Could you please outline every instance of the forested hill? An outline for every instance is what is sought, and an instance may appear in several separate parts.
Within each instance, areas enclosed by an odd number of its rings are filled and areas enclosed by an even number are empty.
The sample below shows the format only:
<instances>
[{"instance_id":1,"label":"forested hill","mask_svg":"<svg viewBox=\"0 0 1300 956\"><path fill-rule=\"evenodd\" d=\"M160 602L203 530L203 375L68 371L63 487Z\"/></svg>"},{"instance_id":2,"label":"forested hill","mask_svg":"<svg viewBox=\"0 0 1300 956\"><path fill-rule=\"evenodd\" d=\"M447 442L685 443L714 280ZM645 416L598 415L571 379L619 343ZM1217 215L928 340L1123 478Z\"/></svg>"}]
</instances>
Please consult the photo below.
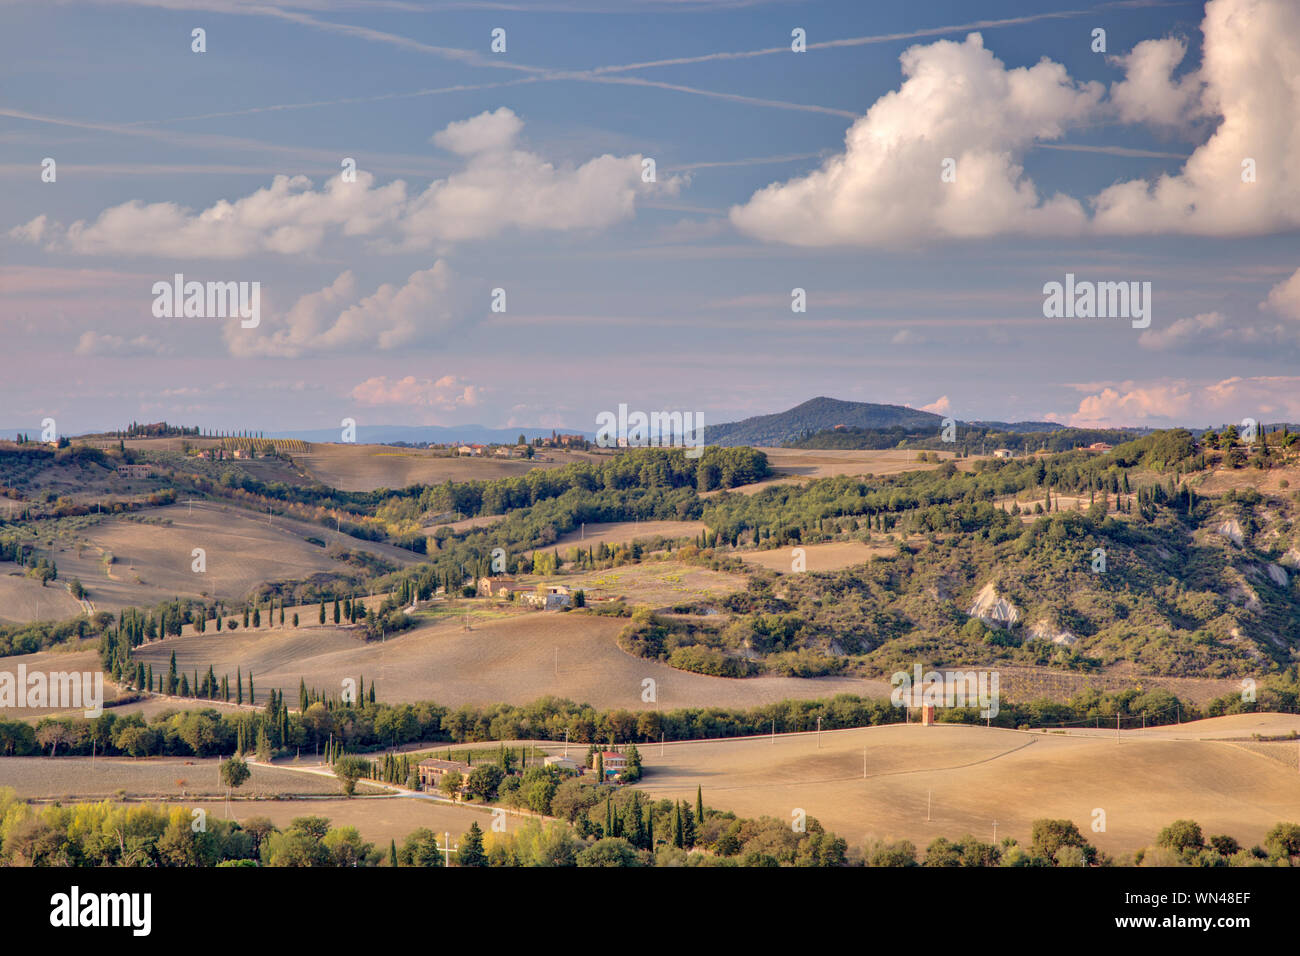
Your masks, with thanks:
<instances>
[{"instance_id":1,"label":"forested hill","mask_svg":"<svg viewBox=\"0 0 1300 956\"><path fill-rule=\"evenodd\" d=\"M909 430L923 428L938 429L943 416L902 406L845 401L819 396L783 412L706 427L707 444L723 446L779 446L787 442L795 441L808 434L831 429L838 425L868 429L884 429L899 426Z\"/></svg>"}]
</instances>

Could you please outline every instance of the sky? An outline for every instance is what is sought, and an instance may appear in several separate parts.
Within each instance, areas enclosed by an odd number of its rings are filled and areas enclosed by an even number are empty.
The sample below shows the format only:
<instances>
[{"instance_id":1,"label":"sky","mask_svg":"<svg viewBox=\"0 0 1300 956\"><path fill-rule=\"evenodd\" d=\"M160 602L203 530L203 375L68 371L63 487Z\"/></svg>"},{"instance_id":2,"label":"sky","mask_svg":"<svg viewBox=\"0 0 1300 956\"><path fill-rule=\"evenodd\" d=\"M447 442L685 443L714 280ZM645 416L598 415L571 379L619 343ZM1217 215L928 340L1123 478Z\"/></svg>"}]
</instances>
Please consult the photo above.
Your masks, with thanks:
<instances>
[{"instance_id":1,"label":"sky","mask_svg":"<svg viewBox=\"0 0 1300 956\"><path fill-rule=\"evenodd\" d=\"M901 0L771 3L760 0L373 0L0 0L0 428L38 430L51 417L63 435L158 420L219 430L286 430L405 424L594 429L599 413L617 408L695 411L712 424L781 410L816 396L910 405L964 420L1052 420L1074 425L1203 426L1250 419L1300 421L1300 4L1290 0L1099 3L1057 0ZM1047 286L1075 283L1132 283L1151 292L1146 317L1045 315ZM158 289L180 273L188 283L244 283L257 316L169 313Z\"/></svg>"}]
</instances>

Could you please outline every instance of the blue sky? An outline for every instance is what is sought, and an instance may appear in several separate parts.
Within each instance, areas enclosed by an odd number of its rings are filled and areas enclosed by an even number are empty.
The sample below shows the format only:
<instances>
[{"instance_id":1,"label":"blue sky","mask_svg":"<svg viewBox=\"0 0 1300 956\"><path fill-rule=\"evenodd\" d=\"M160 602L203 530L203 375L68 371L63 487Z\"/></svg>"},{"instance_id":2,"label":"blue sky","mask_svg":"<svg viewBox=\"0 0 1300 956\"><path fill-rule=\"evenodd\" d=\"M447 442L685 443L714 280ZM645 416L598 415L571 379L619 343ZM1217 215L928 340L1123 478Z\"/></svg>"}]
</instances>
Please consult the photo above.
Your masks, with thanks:
<instances>
[{"instance_id":1,"label":"blue sky","mask_svg":"<svg viewBox=\"0 0 1300 956\"><path fill-rule=\"evenodd\" d=\"M326 428L349 416L362 424L463 424L593 427L597 412L618 407L698 410L712 423L779 410L817 395L924 406L964 419L1051 419L1082 424L1214 424L1246 417L1300 420L1300 249L1300 115L1300 6L1286 0L1144 3L976 2L784 3L562 0L555 3L110 0L33 5L0 0L0 177L0 291L8 356L0 386L0 426L37 429L50 416L65 433L159 419L214 428ZM1042 287L1070 272L1085 280L1152 282L1152 325L1142 331L1123 318L1045 319ZM155 318L152 284L181 272L188 280L260 282L261 325L245 330L236 318ZM358 182L339 182L342 158L356 160ZM806 289L807 312L791 312L793 288ZM206 30L206 53L191 51L192 29ZM496 27L506 30L506 52L489 49ZM793 29L805 30L808 50L790 50ZM657 182L642 181L643 159L654 158ZM56 160L55 182L41 181L44 158ZM506 290L506 312L490 310L496 288ZM1106 52L1093 52L1095 28L1105 29ZM954 182L940 179L945 158L954 159Z\"/></svg>"}]
</instances>

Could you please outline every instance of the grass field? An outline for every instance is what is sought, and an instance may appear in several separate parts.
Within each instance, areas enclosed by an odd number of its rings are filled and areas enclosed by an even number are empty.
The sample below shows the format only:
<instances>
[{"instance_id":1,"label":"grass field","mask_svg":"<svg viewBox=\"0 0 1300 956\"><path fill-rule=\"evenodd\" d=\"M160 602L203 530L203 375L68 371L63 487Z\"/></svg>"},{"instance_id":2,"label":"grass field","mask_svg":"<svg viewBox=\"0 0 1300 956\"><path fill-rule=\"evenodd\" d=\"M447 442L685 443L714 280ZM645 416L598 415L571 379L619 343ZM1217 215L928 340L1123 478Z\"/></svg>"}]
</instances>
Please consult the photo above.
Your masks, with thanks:
<instances>
[{"instance_id":1,"label":"grass field","mask_svg":"<svg viewBox=\"0 0 1300 956\"><path fill-rule=\"evenodd\" d=\"M768 487L780 484L799 484L818 479L837 476L889 475L936 468L943 462L922 462L917 459L919 451L894 449L880 450L813 450L778 448L761 448L776 476L731 490L744 494L754 494ZM957 461L957 466L963 470L970 470L974 457ZM946 461L952 458L952 452L928 452ZM705 498L722 493L716 490L701 494Z\"/></svg>"},{"instance_id":2,"label":"grass field","mask_svg":"<svg viewBox=\"0 0 1300 956\"><path fill-rule=\"evenodd\" d=\"M564 536L542 550L558 549L562 557L570 547L594 548L603 543L610 547L659 537L672 538L695 538L706 526L698 521L666 521L648 521L589 523L582 529Z\"/></svg>"},{"instance_id":3,"label":"grass field","mask_svg":"<svg viewBox=\"0 0 1300 956\"><path fill-rule=\"evenodd\" d=\"M11 562L0 562L0 623L14 624L27 623L38 620L57 620L75 616L81 612L81 604L66 591L63 580L52 581L43 587L39 581L26 576L23 568Z\"/></svg>"},{"instance_id":4,"label":"grass field","mask_svg":"<svg viewBox=\"0 0 1300 956\"><path fill-rule=\"evenodd\" d=\"M1298 715L1257 714L1226 717L1143 731L1078 731L1063 735L954 725L905 725L737 739L641 745L645 776L637 787L655 797L692 800L700 786L707 806L750 817L771 816L788 821L800 810L859 847L874 838L911 840L922 851L938 835L954 839L970 833L986 842L1011 836L1028 845L1033 820L1045 817L1071 819L1094 845L1120 857L1153 843L1160 829L1179 817L1195 819L1206 834L1227 833L1249 848L1277 822L1300 822L1300 741L1268 742L1254 739L1300 731ZM262 816L283 827L296 816L322 815L339 825L356 825L365 839L379 843L424 826L458 836L476 819L487 830L490 818L483 810L406 797L336 798L338 782L319 772L313 756L271 767L252 766L252 777L229 807L234 819ZM33 758L7 758L0 762L5 782L24 796L100 799L119 794L204 807L213 815L226 815L214 760L145 759ZM558 753L563 745L549 742L540 749ZM506 822L512 831L521 821L513 813Z\"/></svg>"},{"instance_id":5,"label":"grass field","mask_svg":"<svg viewBox=\"0 0 1300 956\"><path fill-rule=\"evenodd\" d=\"M1228 833L1248 847L1261 842L1266 831L1279 821L1300 822L1300 773L1296 772L1297 742L1272 745L1250 743L1251 733L1284 733L1300 728L1300 717L1289 715L1238 715L1146 731L1126 731L1118 743L1113 731L1056 734L949 725L896 725L822 733L820 748L816 734L670 744L642 748L646 774L639 787L658 797L693 799L699 785L707 805L749 816L772 816L789 821L797 807L856 845L874 838L911 840L921 851L937 836L957 838L968 832L989 843L995 820L999 839L1010 835L1028 845L1032 821L1044 817L1072 819L1095 846L1112 853L1128 853L1152 843L1160 829L1177 818L1195 818L1207 834ZM1093 832L1094 810L1105 811L1105 832ZM1260 747L1275 747L1276 755L1261 754Z\"/></svg>"},{"instance_id":6,"label":"grass field","mask_svg":"<svg viewBox=\"0 0 1300 956\"><path fill-rule=\"evenodd\" d=\"M632 604L643 604L656 608L704 600L715 600L745 587L746 580L742 575L716 571L672 560L656 560L636 564L556 577L552 581L585 591L591 600L620 599Z\"/></svg>"},{"instance_id":7,"label":"grass field","mask_svg":"<svg viewBox=\"0 0 1300 956\"><path fill-rule=\"evenodd\" d=\"M267 517L232 505L197 500L193 505L179 504L150 510L145 521L112 516L58 541L54 553L62 582L75 576L83 582L96 609L112 610L155 603L178 596L218 598L232 603L241 600L250 589L269 581L305 578L317 572L346 570L348 566L328 556L326 548L307 542L308 537L377 555L400 565L414 564L421 557L403 549L338 534L323 527L280 516ZM192 571L195 547L205 551L206 573Z\"/></svg>"},{"instance_id":8,"label":"grass field","mask_svg":"<svg viewBox=\"0 0 1300 956\"><path fill-rule=\"evenodd\" d=\"M452 457L441 451L380 445L312 443L309 452L293 454L294 461L322 483L346 491L371 491L381 488L399 489L414 484L440 484L449 480L457 482L503 478L522 474L532 469L561 467L574 462L595 460L595 456L585 452L548 449L540 451L534 459L505 459L493 457Z\"/></svg>"},{"instance_id":9,"label":"grass field","mask_svg":"<svg viewBox=\"0 0 1300 956\"><path fill-rule=\"evenodd\" d=\"M120 793L138 799L174 801L187 798L220 797L224 800L226 789L219 781L218 758L120 758L56 757L7 757L0 760L0 783L14 788L19 796L85 800L110 798ZM336 778L259 765L250 765L250 779L234 794L238 800L269 799L291 795L342 795L341 785ZM382 788L359 782L357 791L382 792Z\"/></svg>"},{"instance_id":10,"label":"grass field","mask_svg":"<svg viewBox=\"0 0 1300 956\"><path fill-rule=\"evenodd\" d=\"M857 541L846 541L801 545L806 565L805 570L811 572L833 571L865 563L876 557L897 553L897 545L884 543L868 544ZM739 555L745 561L773 571L791 573L794 559L791 546L777 549L743 552Z\"/></svg>"},{"instance_id":11,"label":"grass field","mask_svg":"<svg viewBox=\"0 0 1300 956\"><path fill-rule=\"evenodd\" d=\"M355 799L316 799L246 802L230 802L230 816L240 822L256 816L266 818L283 830L295 818L305 816L325 816L336 826L355 826L363 839L370 842L386 854L390 840L395 840L399 847L412 831L425 826L438 834L439 845L443 846L443 833L450 832L453 849L473 822L477 822L490 842L493 817L486 808L454 805L417 798L398 796L372 796ZM193 807L204 807L211 818L224 818L227 809L224 801L194 802ZM513 832L525 821L525 816L510 811L505 817L506 831Z\"/></svg>"},{"instance_id":12,"label":"grass field","mask_svg":"<svg viewBox=\"0 0 1300 956\"><path fill-rule=\"evenodd\" d=\"M164 671L174 650L180 671L206 670L210 663L218 676L254 673L259 700L274 686L296 700L300 677L311 687L337 693L344 678L377 680L377 698L388 703L431 699L448 706L504 702L522 704L550 694L602 708L653 709L656 704L641 701L643 678L657 681L658 706L663 709L692 706L751 707L788 698L821 698L844 692L888 696L887 682L844 678L807 679L770 677L736 680L678 671L665 665L632 657L617 647L615 637L627 620L572 612L524 612L464 629L459 615L403 633L382 642L363 643L346 630L314 625L300 629L223 632L173 638L139 647L135 658Z\"/></svg>"}]
</instances>

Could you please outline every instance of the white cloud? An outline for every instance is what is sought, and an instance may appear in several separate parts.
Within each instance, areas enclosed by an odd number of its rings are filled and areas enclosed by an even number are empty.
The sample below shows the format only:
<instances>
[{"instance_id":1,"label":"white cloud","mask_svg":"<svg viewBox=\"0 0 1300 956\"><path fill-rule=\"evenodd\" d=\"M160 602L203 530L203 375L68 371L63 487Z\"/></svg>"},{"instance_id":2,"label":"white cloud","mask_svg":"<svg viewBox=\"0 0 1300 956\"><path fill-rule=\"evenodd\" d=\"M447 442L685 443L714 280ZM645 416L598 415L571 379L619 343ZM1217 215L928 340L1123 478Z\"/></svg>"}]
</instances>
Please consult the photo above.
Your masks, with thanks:
<instances>
[{"instance_id":1,"label":"white cloud","mask_svg":"<svg viewBox=\"0 0 1300 956\"><path fill-rule=\"evenodd\" d=\"M1300 225L1300 171L1294 159L1300 154L1300 48L1294 38L1300 34L1300 5L1291 0L1210 0L1205 9L1203 55L1198 77L1206 83L1202 100L1207 112L1219 121L1215 131L1176 174L1160 176L1154 183L1138 180L1117 184L1101 192L1094 201L1096 231L1111 234L1185 233L1220 236L1270 233ZM1242 182L1243 160L1254 159L1257 182Z\"/></svg>"},{"instance_id":2,"label":"white cloud","mask_svg":"<svg viewBox=\"0 0 1300 956\"><path fill-rule=\"evenodd\" d=\"M738 230L762 239L806 246L859 245L945 238L976 238L1003 234L1092 235L1191 234L1217 236L1268 234L1300 225L1300 51L1300 4L1292 0L1210 0L1205 7L1201 64L1175 80L1187 46L1176 37L1145 41L1111 62L1126 71L1105 101L1100 83L1075 83L1061 65L1045 59L1030 68L1006 69L973 33L962 44L946 40L909 48L901 57L904 80L898 89L879 98L847 131L844 150L810 174L764 187L730 213ZM1214 131L1176 173L1115 183L1090 199L1091 219L1078 199L1064 194L1044 197L1020 165L1026 150L1108 117L1131 123L1186 126L1201 118L1213 121ZM940 163L947 158L955 159L955 182L940 182ZM1243 182L1243 162L1254 161L1255 182Z\"/></svg>"},{"instance_id":3,"label":"white cloud","mask_svg":"<svg viewBox=\"0 0 1300 956\"><path fill-rule=\"evenodd\" d=\"M1144 348L1155 350L1166 350L1188 345L1199 345L1233 334L1235 330L1228 326L1226 316L1219 312L1201 313L1190 318L1179 319L1165 327L1145 330L1139 338L1139 345Z\"/></svg>"},{"instance_id":4,"label":"white cloud","mask_svg":"<svg viewBox=\"0 0 1300 956\"><path fill-rule=\"evenodd\" d=\"M173 350L153 337L142 335L131 338L105 333L87 331L82 333L74 350L74 354L81 356L116 356L163 355L170 354Z\"/></svg>"},{"instance_id":5,"label":"white cloud","mask_svg":"<svg viewBox=\"0 0 1300 956\"><path fill-rule=\"evenodd\" d=\"M800 245L865 244L915 238L988 236L1004 232L1069 234L1081 230L1086 218L1080 203L1061 194L1044 200L1018 162L1024 151L1039 140L1052 140L1095 115L1104 90L1098 83L1075 84L1061 65L1046 59L1029 68L1008 69L984 47L981 35L973 32L961 43L945 40L909 48L901 57L905 80L898 90L884 95L847 131L845 151L811 174L759 190L747 203L731 210L732 221L740 230L758 237ZM955 159L955 182L941 181L941 165L946 158Z\"/></svg>"},{"instance_id":6,"label":"white cloud","mask_svg":"<svg viewBox=\"0 0 1300 956\"><path fill-rule=\"evenodd\" d=\"M920 410L937 414L941 414L950 410L951 404L949 397L944 395L933 402L920 407Z\"/></svg>"},{"instance_id":7,"label":"white cloud","mask_svg":"<svg viewBox=\"0 0 1300 956\"><path fill-rule=\"evenodd\" d=\"M1247 416L1266 421L1297 420L1300 416L1300 376L1259 376L1255 377L1234 377L1211 383L1195 383L1182 380L1169 380L1147 383L1124 382L1101 386L1086 386L1099 389L1082 399L1076 412L1067 416L1069 424L1078 427L1122 426L1146 423L1163 424L1206 425L1238 420Z\"/></svg>"},{"instance_id":8,"label":"white cloud","mask_svg":"<svg viewBox=\"0 0 1300 956\"><path fill-rule=\"evenodd\" d=\"M401 286L385 283L373 293L358 300L356 278L350 270L339 275L331 285L299 298L283 316L265 308L260 326L249 330L234 322L225 326L225 339L231 353L238 356L280 356L284 357L374 349L386 351L430 340L436 333L452 326L461 310L449 267L439 259L430 269L414 272Z\"/></svg>"},{"instance_id":9,"label":"white cloud","mask_svg":"<svg viewBox=\"0 0 1300 956\"><path fill-rule=\"evenodd\" d=\"M469 155L490 150L504 150L512 147L524 124L509 108L502 107L494 112L486 112L465 120L451 123L445 128L431 137L431 141L443 148L461 155Z\"/></svg>"},{"instance_id":10,"label":"white cloud","mask_svg":"<svg viewBox=\"0 0 1300 956\"><path fill-rule=\"evenodd\" d=\"M399 180L380 186L372 174L358 169L355 182L344 182L341 175L329 179L319 191L306 176L276 176L270 186L234 201L222 200L197 213L174 202L145 203L137 199L103 211L94 221L78 220L65 228L42 215L8 231L11 238L50 249L88 255L147 255L236 259L266 254L301 255L317 251L329 235L373 237L377 247L427 248L435 243L491 238L510 230L545 231L605 228L634 214L637 196L676 193L683 180L672 176L654 184L641 183L641 155L596 157L578 166L556 166L514 144L523 125L514 112L504 108L451 124L433 138L440 145L466 158L464 169L430 184L422 193L408 197L406 182Z\"/></svg>"},{"instance_id":11,"label":"white cloud","mask_svg":"<svg viewBox=\"0 0 1300 956\"><path fill-rule=\"evenodd\" d=\"M1111 62L1125 70L1125 79L1111 85L1110 100L1124 122L1180 126L1201 115L1200 98L1202 83L1199 73L1194 71L1175 81L1173 74L1186 55L1186 43L1175 37L1142 41L1128 54L1111 58Z\"/></svg>"},{"instance_id":12,"label":"white cloud","mask_svg":"<svg viewBox=\"0 0 1300 956\"><path fill-rule=\"evenodd\" d=\"M447 410L478 405L483 390L451 374L435 380L410 376L399 379L390 379L386 376L372 377L356 385L351 392L351 397L366 406L396 405L401 406L430 407Z\"/></svg>"},{"instance_id":13,"label":"white cloud","mask_svg":"<svg viewBox=\"0 0 1300 956\"><path fill-rule=\"evenodd\" d=\"M1291 276L1271 289L1265 301L1261 303L1260 308L1272 311L1291 319L1300 319L1300 269Z\"/></svg>"}]
</instances>

